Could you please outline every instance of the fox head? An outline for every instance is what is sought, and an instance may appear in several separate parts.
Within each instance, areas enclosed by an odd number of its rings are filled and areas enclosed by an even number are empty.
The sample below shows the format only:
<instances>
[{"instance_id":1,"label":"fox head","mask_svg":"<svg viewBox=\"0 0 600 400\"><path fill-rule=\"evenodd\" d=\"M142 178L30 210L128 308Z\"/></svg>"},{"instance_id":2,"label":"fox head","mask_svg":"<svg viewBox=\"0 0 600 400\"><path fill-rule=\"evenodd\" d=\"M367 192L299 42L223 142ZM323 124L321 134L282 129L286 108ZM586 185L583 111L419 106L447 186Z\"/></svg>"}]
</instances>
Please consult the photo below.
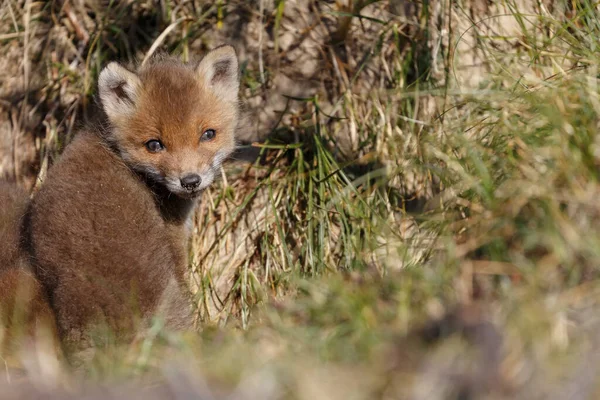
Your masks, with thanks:
<instances>
[{"instance_id":1,"label":"fox head","mask_svg":"<svg viewBox=\"0 0 600 400\"><path fill-rule=\"evenodd\" d=\"M232 46L222 46L211 51L196 65L184 64L173 58L155 58L134 73L114 62L108 64L99 75L99 95L102 106L108 117L111 127L106 134L107 139L118 152L125 163L133 169L165 187L171 192L181 197L188 198L194 197L213 182L223 160L229 156L235 148L234 133L238 118L238 92L239 86L238 59Z\"/></svg>"}]
</instances>

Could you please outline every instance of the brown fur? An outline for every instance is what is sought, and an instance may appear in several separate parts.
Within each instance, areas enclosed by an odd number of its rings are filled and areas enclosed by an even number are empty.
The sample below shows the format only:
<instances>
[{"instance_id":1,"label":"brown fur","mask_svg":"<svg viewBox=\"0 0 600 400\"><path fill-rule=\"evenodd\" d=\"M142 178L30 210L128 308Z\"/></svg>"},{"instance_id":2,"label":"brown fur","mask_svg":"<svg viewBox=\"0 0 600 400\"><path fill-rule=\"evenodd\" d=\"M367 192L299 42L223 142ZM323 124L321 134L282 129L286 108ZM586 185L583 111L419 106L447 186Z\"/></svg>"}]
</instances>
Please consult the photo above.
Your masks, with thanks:
<instances>
[{"instance_id":1,"label":"brown fur","mask_svg":"<svg viewBox=\"0 0 600 400\"><path fill-rule=\"evenodd\" d=\"M50 346L44 351L54 351L56 357L60 359L60 348L56 330L55 320L47 299L44 289L34 275L22 249L21 229L26 212L28 197L26 193L15 185L0 180L0 355L14 366L21 363L14 358L20 357L24 351L36 351L36 346L41 345L43 341Z\"/></svg>"},{"instance_id":2,"label":"brown fur","mask_svg":"<svg viewBox=\"0 0 600 400\"><path fill-rule=\"evenodd\" d=\"M0 353L5 360L10 360L11 366L21 366L21 361L16 359L27 354L24 352L35 352L39 350L52 353L58 361L61 357L61 350L54 315L49 305L43 288L30 270L26 266L22 265L17 267L4 270L0 274Z\"/></svg>"},{"instance_id":3,"label":"brown fur","mask_svg":"<svg viewBox=\"0 0 600 400\"><path fill-rule=\"evenodd\" d=\"M237 118L237 92L228 98L219 94L224 87L221 74L206 77L205 69L224 57L233 57L236 72L230 76L237 80L237 61L231 47L208 54L198 67L183 64L170 58L155 60L134 74L112 63L100 75L100 97L108 118L108 127L100 131L88 130L80 132L51 170L32 204L30 217L31 253L38 275L50 294L50 302L56 314L60 333L66 343L82 348L90 344L92 328L105 325L122 338L131 338L139 324L146 324L153 315L161 313L170 329L185 329L191 326L191 307L184 285L189 216L196 203L197 192L186 192L179 184L179 179L187 173L214 174L223 158L235 148L233 136ZM157 138L165 145L166 151L154 154L146 149L145 142ZM214 129L218 133L212 141L199 141L205 129Z\"/></svg>"},{"instance_id":4,"label":"brown fur","mask_svg":"<svg viewBox=\"0 0 600 400\"><path fill-rule=\"evenodd\" d=\"M28 200L27 194L20 188L14 184L0 180L0 271L16 265L21 255L20 250L20 230L22 218L24 217Z\"/></svg>"}]
</instances>

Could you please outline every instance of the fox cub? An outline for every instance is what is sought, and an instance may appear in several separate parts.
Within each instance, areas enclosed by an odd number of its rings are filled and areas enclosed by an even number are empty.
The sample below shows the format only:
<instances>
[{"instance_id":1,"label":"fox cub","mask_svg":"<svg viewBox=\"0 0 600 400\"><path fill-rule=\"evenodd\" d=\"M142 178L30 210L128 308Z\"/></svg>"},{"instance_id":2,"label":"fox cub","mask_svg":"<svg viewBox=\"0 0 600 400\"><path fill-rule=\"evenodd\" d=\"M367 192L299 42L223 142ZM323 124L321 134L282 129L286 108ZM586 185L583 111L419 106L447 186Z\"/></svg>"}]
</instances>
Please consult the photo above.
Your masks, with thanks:
<instances>
[{"instance_id":1,"label":"fox cub","mask_svg":"<svg viewBox=\"0 0 600 400\"><path fill-rule=\"evenodd\" d=\"M192 211L201 192L214 181L222 162L235 148L234 133L238 119L238 60L232 46L222 46L211 51L196 65L184 64L171 57L157 57L133 72L115 63L108 64L99 75L99 97L107 122L101 129L80 131L50 171L39 192L33 198L29 213L30 255L54 311L59 333L65 345L85 346L91 340L90 329L96 326L107 327L118 336L131 334L139 324L147 324L150 317L160 315L169 329L185 329L191 326L191 302L186 294L184 273L187 262L186 250Z\"/></svg>"}]
</instances>

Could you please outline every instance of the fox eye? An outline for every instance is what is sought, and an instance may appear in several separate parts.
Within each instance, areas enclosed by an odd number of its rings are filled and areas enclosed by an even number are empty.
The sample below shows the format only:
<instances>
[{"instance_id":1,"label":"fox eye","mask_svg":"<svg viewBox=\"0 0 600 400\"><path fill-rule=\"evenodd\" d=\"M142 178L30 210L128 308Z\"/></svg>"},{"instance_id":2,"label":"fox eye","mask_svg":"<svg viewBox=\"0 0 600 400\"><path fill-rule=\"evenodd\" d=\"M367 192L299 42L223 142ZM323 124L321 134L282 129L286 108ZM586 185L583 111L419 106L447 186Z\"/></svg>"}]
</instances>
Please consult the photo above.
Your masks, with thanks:
<instances>
[{"instance_id":1,"label":"fox eye","mask_svg":"<svg viewBox=\"0 0 600 400\"><path fill-rule=\"evenodd\" d=\"M165 149L165 146L158 140L150 140L145 143L145 146L149 152L156 153L161 151Z\"/></svg>"},{"instance_id":2,"label":"fox eye","mask_svg":"<svg viewBox=\"0 0 600 400\"><path fill-rule=\"evenodd\" d=\"M203 141L209 141L213 139L216 135L216 131L213 129L207 129L202 135L200 140Z\"/></svg>"}]
</instances>

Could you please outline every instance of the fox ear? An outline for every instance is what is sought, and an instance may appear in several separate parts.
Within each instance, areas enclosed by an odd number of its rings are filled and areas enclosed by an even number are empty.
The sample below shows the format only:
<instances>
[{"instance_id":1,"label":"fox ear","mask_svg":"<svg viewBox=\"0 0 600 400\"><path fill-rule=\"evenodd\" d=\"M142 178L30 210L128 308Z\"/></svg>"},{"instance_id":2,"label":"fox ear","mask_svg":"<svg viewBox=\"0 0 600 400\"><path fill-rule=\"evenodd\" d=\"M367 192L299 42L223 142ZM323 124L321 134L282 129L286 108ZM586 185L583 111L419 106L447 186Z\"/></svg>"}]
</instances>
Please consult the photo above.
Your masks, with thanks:
<instances>
[{"instance_id":1,"label":"fox ear","mask_svg":"<svg viewBox=\"0 0 600 400\"><path fill-rule=\"evenodd\" d=\"M224 45L216 48L206 54L199 64L196 71L199 77L203 80L204 84L212 90L219 97L227 101L235 102L238 98L239 83L238 62L237 56L234 48L229 45Z\"/></svg>"},{"instance_id":2,"label":"fox ear","mask_svg":"<svg viewBox=\"0 0 600 400\"><path fill-rule=\"evenodd\" d=\"M110 120L114 121L129 115L134 110L140 86L140 80L137 75L131 72L115 62L111 62L100 73L98 84L101 103Z\"/></svg>"}]
</instances>

